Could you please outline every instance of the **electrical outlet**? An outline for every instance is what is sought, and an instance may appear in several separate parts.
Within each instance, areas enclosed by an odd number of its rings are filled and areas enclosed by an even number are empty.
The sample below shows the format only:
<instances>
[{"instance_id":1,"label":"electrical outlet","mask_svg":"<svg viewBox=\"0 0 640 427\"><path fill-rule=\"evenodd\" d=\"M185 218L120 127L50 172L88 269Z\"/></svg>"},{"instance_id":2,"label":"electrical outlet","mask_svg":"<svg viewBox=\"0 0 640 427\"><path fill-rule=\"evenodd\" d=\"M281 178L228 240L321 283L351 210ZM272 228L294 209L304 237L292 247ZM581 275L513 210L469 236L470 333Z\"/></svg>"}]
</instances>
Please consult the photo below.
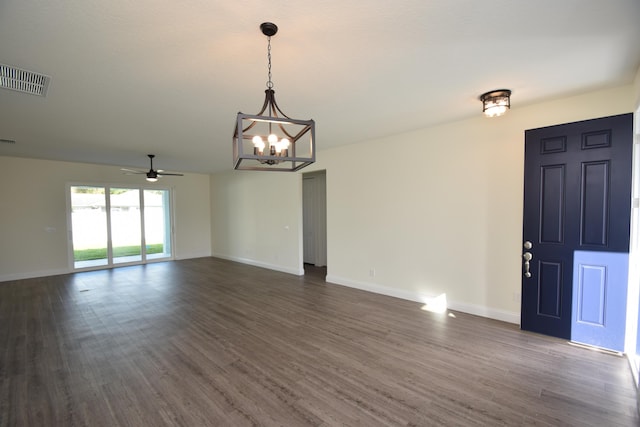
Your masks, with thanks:
<instances>
[{"instance_id":1,"label":"electrical outlet","mask_svg":"<svg viewBox=\"0 0 640 427\"><path fill-rule=\"evenodd\" d=\"M370 278L371 277L375 277L376 273L376 272L375 268L371 268L369 271Z\"/></svg>"}]
</instances>

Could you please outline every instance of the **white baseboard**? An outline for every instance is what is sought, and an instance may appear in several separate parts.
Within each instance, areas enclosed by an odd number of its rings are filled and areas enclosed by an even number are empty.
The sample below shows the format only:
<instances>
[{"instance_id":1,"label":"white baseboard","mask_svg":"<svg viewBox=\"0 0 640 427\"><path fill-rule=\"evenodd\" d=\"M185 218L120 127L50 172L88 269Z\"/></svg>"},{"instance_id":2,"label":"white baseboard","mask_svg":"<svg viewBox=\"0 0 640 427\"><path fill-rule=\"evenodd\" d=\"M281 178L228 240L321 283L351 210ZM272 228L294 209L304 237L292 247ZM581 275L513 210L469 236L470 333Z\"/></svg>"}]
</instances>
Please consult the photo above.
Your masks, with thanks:
<instances>
[{"instance_id":1,"label":"white baseboard","mask_svg":"<svg viewBox=\"0 0 640 427\"><path fill-rule=\"evenodd\" d=\"M214 254L211 256L218 258L224 259L254 266L268 269L282 272L299 276L304 275L304 268L297 269L255 260L246 258L230 256L219 254Z\"/></svg>"},{"instance_id":2,"label":"white baseboard","mask_svg":"<svg viewBox=\"0 0 640 427\"><path fill-rule=\"evenodd\" d=\"M387 287L364 282L359 282L335 276L327 275L325 281L331 283L398 298L416 302L425 303L435 295L427 295L405 290ZM492 308L448 300L448 307L452 310L480 316L515 324L520 324L520 314ZM207 257L214 257L295 275L304 275L304 268L296 269L250 259L216 254L211 255L207 254L198 255L189 254L193 256L176 258L177 259L185 259ZM57 269L35 272L0 275L0 282L57 275L72 273L70 269Z\"/></svg>"},{"instance_id":3,"label":"white baseboard","mask_svg":"<svg viewBox=\"0 0 640 427\"><path fill-rule=\"evenodd\" d=\"M0 275L0 282L35 278L73 273L74 271L72 267L62 269L55 269L39 271L34 271L4 275ZM190 256L176 257L175 260L208 257L212 256L208 253L204 254L188 254ZM122 264L108 267L104 266L98 266L95 268L84 269L79 271L92 271L115 267L133 265L139 265L137 264ZM160 259L156 260L152 259L147 261L147 263L151 263L173 261L174 259Z\"/></svg>"},{"instance_id":4,"label":"white baseboard","mask_svg":"<svg viewBox=\"0 0 640 427\"><path fill-rule=\"evenodd\" d=\"M421 303L425 303L435 297L434 295L428 295L415 292L378 285L364 282L360 282L335 276L327 275L325 280L330 283L349 287L384 295ZM487 307L447 300L447 308L453 310L515 324L520 324L520 314L515 312L510 312Z\"/></svg>"},{"instance_id":5,"label":"white baseboard","mask_svg":"<svg viewBox=\"0 0 640 427\"><path fill-rule=\"evenodd\" d=\"M174 258L176 260L192 259L197 258L211 257L212 256L210 252L193 252L195 253L181 254L176 254Z\"/></svg>"},{"instance_id":6,"label":"white baseboard","mask_svg":"<svg viewBox=\"0 0 640 427\"><path fill-rule=\"evenodd\" d=\"M19 273L14 274L0 275L0 282L18 280L50 276L54 276L59 275L71 273L71 270L67 269L56 269L39 271L35 272Z\"/></svg>"}]
</instances>

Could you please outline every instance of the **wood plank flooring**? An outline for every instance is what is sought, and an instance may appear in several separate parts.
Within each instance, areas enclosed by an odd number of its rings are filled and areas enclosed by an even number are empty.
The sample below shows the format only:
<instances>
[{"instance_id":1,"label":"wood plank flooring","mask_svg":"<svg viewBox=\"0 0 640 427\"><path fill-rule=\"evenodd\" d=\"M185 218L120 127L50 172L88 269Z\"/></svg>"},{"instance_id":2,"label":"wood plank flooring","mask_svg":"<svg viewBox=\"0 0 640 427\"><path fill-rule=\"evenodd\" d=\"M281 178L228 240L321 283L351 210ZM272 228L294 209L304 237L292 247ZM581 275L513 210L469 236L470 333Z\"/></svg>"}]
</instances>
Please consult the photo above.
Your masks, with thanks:
<instances>
[{"instance_id":1,"label":"wood plank flooring","mask_svg":"<svg viewBox=\"0 0 640 427\"><path fill-rule=\"evenodd\" d=\"M569 346L564 341L520 331L517 326L455 312L441 315L420 310L420 304L325 283L321 274L299 277L213 258L204 258L0 283L0 426L500 426L638 426L634 384L625 358Z\"/></svg>"}]
</instances>

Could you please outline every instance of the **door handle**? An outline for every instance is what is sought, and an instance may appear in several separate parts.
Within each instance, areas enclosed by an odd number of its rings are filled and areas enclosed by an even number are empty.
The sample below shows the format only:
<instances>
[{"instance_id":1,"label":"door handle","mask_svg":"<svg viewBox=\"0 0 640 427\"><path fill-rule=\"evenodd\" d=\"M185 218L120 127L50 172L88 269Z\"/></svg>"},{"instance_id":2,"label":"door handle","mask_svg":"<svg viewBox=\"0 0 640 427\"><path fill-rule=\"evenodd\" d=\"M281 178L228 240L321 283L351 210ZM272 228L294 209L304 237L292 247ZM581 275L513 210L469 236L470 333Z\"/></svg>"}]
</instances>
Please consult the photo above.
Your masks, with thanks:
<instances>
[{"instance_id":1,"label":"door handle","mask_svg":"<svg viewBox=\"0 0 640 427\"><path fill-rule=\"evenodd\" d=\"M531 277L530 268L530 262L533 257L531 253L526 251L523 255L524 260L524 275L527 279Z\"/></svg>"}]
</instances>

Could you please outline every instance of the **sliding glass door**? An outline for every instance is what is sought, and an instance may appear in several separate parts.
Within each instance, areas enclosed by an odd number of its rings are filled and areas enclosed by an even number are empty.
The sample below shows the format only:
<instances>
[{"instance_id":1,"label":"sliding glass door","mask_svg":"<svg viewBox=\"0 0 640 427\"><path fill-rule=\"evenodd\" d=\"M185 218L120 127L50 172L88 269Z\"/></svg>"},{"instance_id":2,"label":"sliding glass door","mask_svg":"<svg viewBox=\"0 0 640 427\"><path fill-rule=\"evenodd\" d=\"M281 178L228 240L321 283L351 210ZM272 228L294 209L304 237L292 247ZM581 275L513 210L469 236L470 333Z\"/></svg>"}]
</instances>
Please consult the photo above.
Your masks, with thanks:
<instances>
[{"instance_id":1,"label":"sliding glass door","mask_svg":"<svg viewBox=\"0 0 640 427\"><path fill-rule=\"evenodd\" d=\"M170 210L166 208L169 204L169 192L166 190L155 190L145 189L143 194L144 198L144 211L145 247L147 259L154 259L170 257L172 253L171 242L171 231Z\"/></svg>"},{"instance_id":2,"label":"sliding glass door","mask_svg":"<svg viewBox=\"0 0 640 427\"><path fill-rule=\"evenodd\" d=\"M110 232L112 245L113 263L115 264L133 262L140 262L142 258L141 210L140 189L111 188L109 193L110 195Z\"/></svg>"},{"instance_id":3,"label":"sliding glass door","mask_svg":"<svg viewBox=\"0 0 640 427\"><path fill-rule=\"evenodd\" d=\"M172 258L170 191L165 189L146 189L123 187L72 185L70 189L70 218L73 253L73 265L75 269L94 268L124 264L137 264L153 260Z\"/></svg>"},{"instance_id":4,"label":"sliding glass door","mask_svg":"<svg viewBox=\"0 0 640 427\"><path fill-rule=\"evenodd\" d=\"M72 186L70 191L71 211L71 219L74 261L74 268L82 268L104 266L109 265L108 255L107 204L106 191L104 187L80 186Z\"/></svg>"}]
</instances>

